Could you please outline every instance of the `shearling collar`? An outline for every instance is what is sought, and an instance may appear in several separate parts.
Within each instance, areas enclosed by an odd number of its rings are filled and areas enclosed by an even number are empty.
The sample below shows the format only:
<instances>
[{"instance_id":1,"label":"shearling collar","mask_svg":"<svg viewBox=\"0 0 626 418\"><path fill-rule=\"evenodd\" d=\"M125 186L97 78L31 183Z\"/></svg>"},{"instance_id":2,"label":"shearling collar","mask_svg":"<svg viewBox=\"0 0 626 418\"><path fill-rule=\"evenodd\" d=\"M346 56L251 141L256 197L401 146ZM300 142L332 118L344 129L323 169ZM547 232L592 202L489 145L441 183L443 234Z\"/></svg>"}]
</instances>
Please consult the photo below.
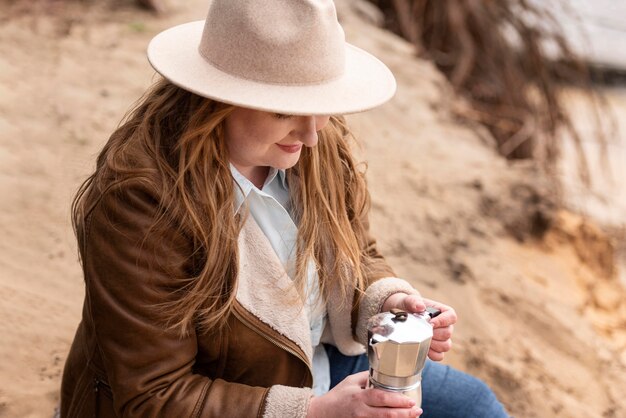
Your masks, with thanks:
<instances>
[{"instance_id":1,"label":"shearling collar","mask_svg":"<svg viewBox=\"0 0 626 418\"><path fill-rule=\"evenodd\" d=\"M272 329L285 336L297 344L306 355L312 365L312 347L308 321L303 301L263 232L252 217L247 217L239 237L239 272L236 298L243 307L258 318Z\"/></svg>"},{"instance_id":2,"label":"shearling collar","mask_svg":"<svg viewBox=\"0 0 626 418\"><path fill-rule=\"evenodd\" d=\"M306 354L309 364L312 364L312 349L308 321L302 300L264 234L252 217L248 217L239 235L239 269L236 299L244 308L269 327L268 332L277 332L294 342ZM352 333L351 312L355 289L346 289L345 293L338 288L333 288L326 305L328 314L327 329L322 341L336 345L344 355L357 355L363 353L367 335L365 327L368 318L379 312L382 302L391 294L400 292L410 294L416 292L410 284L400 278L386 277L377 280L368 287L360 302L358 319L356 325L357 341ZM348 303L339 296L343 294L347 295Z\"/></svg>"}]
</instances>

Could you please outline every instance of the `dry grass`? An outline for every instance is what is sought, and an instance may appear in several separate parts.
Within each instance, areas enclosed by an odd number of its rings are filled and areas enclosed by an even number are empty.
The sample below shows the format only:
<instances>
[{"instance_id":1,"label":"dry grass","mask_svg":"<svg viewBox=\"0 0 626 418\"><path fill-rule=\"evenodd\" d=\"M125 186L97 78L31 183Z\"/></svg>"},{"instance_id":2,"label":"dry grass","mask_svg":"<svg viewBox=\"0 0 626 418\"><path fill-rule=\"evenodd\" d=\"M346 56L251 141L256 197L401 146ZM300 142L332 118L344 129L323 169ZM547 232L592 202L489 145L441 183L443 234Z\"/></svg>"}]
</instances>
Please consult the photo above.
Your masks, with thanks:
<instances>
[{"instance_id":1,"label":"dry grass","mask_svg":"<svg viewBox=\"0 0 626 418\"><path fill-rule=\"evenodd\" d=\"M578 152L580 174L585 183L589 183L589 169L580 136L573 124L559 93L563 84L580 86L588 92L595 105L599 141L605 148L607 133L601 129L598 110L604 105L600 97L592 93L589 68L575 54L565 38L559 22L551 12L525 0L372 0L384 13L387 27L416 45L419 54L432 60L448 78L456 90L467 99L468 105L455 109L460 116L479 122L488 128L497 141L500 153L510 159L537 158L549 172L555 168L560 147L559 139L563 129L573 141ZM546 52L548 45L556 54Z\"/></svg>"}]
</instances>

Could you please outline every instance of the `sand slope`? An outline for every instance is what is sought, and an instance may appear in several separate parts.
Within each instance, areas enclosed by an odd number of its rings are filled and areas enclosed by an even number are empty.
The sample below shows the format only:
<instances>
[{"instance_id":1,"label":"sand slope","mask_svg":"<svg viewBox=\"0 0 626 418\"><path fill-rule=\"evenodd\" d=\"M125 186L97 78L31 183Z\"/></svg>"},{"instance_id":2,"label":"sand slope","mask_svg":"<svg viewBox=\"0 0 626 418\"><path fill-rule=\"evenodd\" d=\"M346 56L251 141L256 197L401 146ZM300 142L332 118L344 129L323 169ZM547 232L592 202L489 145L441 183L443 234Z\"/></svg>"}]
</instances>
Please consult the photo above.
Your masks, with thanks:
<instances>
[{"instance_id":1,"label":"sand slope","mask_svg":"<svg viewBox=\"0 0 626 418\"><path fill-rule=\"evenodd\" d=\"M380 109L350 118L363 143L363 157L368 160L373 205L372 222L382 249L401 276L412 280L424 295L453 304L460 316L453 350L445 361L484 378L493 386L511 412L520 417L626 416L626 369L618 354L626 345L620 330L626 329L626 298L611 269L611 245L601 233L572 214L558 210L553 203L556 192L530 165L510 166L491 151L489 136L459 124L450 115L452 95L444 79L427 63L414 59L409 45L358 20L347 1L339 3L349 40L379 55L397 75L400 90L394 100ZM154 76L143 54L149 38L164 27L204 17L206 6L203 0L189 0L174 8L166 17L159 18L116 2L0 2L0 269L0 417L49 417L56 402L63 363L81 313L83 286L69 219L69 206L73 192L93 167L94 157L132 102L138 97ZM36 5L37 12L26 13L26 5Z\"/></svg>"}]
</instances>

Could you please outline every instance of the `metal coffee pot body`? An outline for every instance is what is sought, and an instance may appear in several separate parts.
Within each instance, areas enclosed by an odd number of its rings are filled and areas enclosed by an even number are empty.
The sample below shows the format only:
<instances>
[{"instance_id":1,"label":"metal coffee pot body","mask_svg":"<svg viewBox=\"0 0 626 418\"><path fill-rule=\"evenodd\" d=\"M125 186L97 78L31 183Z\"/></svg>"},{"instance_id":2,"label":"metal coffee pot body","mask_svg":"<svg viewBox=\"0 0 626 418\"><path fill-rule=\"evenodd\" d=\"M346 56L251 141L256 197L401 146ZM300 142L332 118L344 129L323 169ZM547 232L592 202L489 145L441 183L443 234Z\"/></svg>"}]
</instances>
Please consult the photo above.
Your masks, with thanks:
<instances>
[{"instance_id":1,"label":"metal coffee pot body","mask_svg":"<svg viewBox=\"0 0 626 418\"><path fill-rule=\"evenodd\" d=\"M433 328L429 322L430 318L437 316L441 311L430 308L422 314L413 314L398 310L378 314L369 319L367 326L368 334L369 386L385 390L401 393L415 400L417 406L421 406L421 374L425 364L433 334Z\"/></svg>"}]
</instances>

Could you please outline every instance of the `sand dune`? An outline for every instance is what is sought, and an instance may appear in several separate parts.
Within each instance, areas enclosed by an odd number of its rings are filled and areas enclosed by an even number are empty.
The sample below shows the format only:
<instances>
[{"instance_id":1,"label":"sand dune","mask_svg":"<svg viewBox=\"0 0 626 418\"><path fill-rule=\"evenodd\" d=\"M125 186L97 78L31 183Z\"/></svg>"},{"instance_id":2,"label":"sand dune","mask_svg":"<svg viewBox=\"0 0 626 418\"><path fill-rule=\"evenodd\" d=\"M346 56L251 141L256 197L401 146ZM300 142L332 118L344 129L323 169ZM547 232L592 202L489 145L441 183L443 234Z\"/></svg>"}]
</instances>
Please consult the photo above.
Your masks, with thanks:
<instances>
[{"instance_id":1,"label":"sand dune","mask_svg":"<svg viewBox=\"0 0 626 418\"><path fill-rule=\"evenodd\" d=\"M379 56L391 67L399 80L398 94L390 103L374 111L349 117L363 144L362 157L369 161L369 177L373 204L372 223L384 253L400 275L412 281L425 296L444 301L457 308L460 318L455 334L455 346L445 362L482 377L492 385L512 414L518 417L626 417L626 295L612 266L612 243L601 231L575 214L559 209L557 188L530 163L510 165L494 153L488 133L455 121L449 110L455 100L446 81L429 63L415 59L408 44L359 20L347 0L338 3L349 40ZM0 417L50 417L58 396L60 374L82 308L83 284L69 219L70 197L94 165L94 157L124 113L154 77L143 52L151 36L167 26L205 17L205 0L192 0L178 4L165 17L157 17L117 2L3 2L0 12L0 296ZM30 13L27 6L35 4L38 10Z\"/></svg>"}]
</instances>

